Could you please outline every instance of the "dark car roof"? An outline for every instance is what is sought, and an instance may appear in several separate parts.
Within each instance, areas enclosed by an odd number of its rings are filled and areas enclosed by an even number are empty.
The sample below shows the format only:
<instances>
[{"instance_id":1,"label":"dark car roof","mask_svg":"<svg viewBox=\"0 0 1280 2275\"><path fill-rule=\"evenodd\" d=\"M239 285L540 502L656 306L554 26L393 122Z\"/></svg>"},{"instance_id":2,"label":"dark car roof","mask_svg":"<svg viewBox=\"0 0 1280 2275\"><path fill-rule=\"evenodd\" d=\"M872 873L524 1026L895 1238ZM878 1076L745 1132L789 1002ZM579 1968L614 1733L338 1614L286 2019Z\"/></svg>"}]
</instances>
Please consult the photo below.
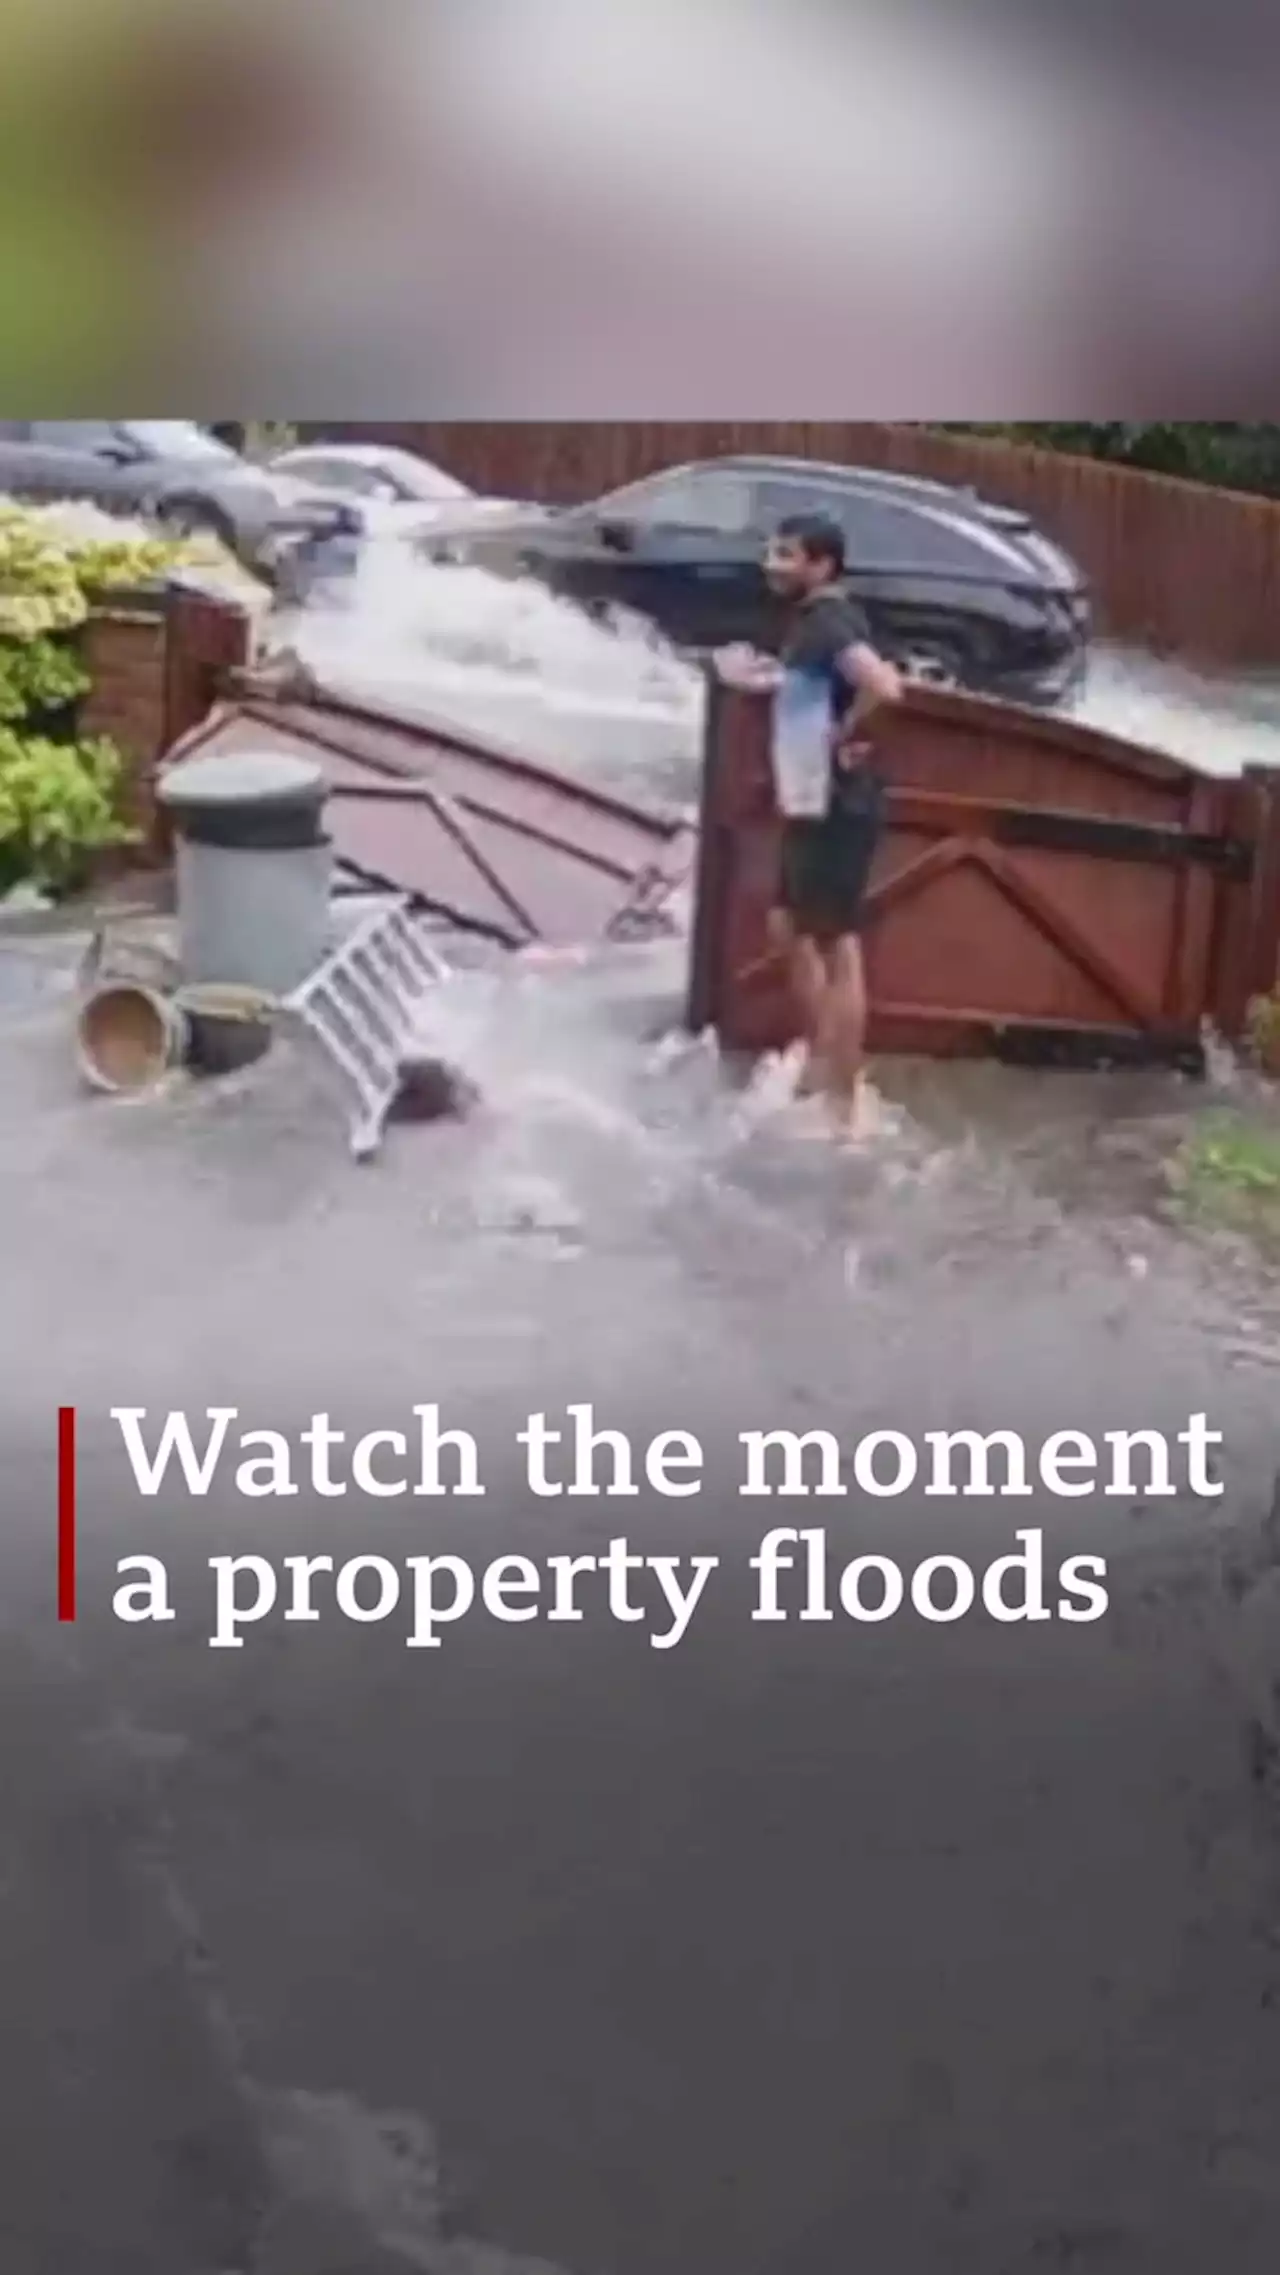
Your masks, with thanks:
<instances>
[{"instance_id":1,"label":"dark car roof","mask_svg":"<svg viewBox=\"0 0 1280 2275\"><path fill-rule=\"evenodd\" d=\"M1028 516L1012 509L995 505L971 486L949 484L938 479L891 470L771 454L726 454L664 471L685 473L729 469L753 478L772 477L800 482L817 489L874 490L941 505L1010 530L1031 526Z\"/></svg>"},{"instance_id":2,"label":"dark car roof","mask_svg":"<svg viewBox=\"0 0 1280 2275\"><path fill-rule=\"evenodd\" d=\"M817 491L837 491L850 496L874 494L890 497L905 506L918 505L924 521L948 525L959 534L969 534L978 549L988 551L987 574L999 574L992 549L996 544L1005 550L1005 577L1010 571L1036 585L1048 584L1059 589L1083 588L1086 581L1059 548L1045 539L1025 513L988 502L975 490L901 472L773 454L724 454L660 471L673 475L729 470L750 478L774 477L794 481Z\"/></svg>"}]
</instances>

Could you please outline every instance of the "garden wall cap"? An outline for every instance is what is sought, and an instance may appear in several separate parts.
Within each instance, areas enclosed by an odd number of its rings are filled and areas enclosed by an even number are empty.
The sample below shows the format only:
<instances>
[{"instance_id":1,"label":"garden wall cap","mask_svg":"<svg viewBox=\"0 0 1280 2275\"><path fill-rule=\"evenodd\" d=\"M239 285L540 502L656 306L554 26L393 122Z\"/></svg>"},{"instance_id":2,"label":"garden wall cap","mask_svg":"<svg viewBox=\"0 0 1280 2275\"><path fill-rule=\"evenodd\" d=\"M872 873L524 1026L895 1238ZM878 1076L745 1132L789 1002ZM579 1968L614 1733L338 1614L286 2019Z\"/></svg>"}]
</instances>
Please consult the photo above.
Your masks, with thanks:
<instances>
[{"instance_id":1,"label":"garden wall cap","mask_svg":"<svg viewBox=\"0 0 1280 2275\"><path fill-rule=\"evenodd\" d=\"M266 751L224 756L197 756L173 764L157 786L157 796L166 806L205 809L290 801L322 803L328 789L323 767L285 754Z\"/></svg>"},{"instance_id":2,"label":"garden wall cap","mask_svg":"<svg viewBox=\"0 0 1280 2275\"><path fill-rule=\"evenodd\" d=\"M86 597L94 614L109 614L116 610L147 611L159 619L164 616L168 594L168 581L162 577L131 581L127 584L94 585L90 582L85 586Z\"/></svg>"}]
</instances>

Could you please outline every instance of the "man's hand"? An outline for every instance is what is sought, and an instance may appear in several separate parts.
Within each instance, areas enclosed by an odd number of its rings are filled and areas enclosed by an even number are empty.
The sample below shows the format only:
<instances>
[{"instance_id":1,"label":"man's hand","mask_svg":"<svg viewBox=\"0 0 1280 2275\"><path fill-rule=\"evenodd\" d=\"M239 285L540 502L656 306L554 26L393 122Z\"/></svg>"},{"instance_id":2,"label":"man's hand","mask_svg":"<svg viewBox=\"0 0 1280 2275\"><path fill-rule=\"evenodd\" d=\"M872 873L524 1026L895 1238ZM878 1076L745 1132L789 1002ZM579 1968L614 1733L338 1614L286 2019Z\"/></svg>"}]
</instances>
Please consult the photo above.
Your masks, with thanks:
<instances>
[{"instance_id":1,"label":"man's hand","mask_svg":"<svg viewBox=\"0 0 1280 2275\"><path fill-rule=\"evenodd\" d=\"M715 652L713 662L717 675L723 685L745 692L771 693L780 685L783 673L776 660L762 654L745 643L737 643Z\"/></svg>"},{"instance_id":2,"label":"man's hand","mask_svg":"<svg viewBox=\"0 0 1280 2275\"><path fill-rule=\"evenodd\" d=\"M835 765L842 771L853 771L867 763L872 754L872 747L860 730L861 722L855 718L839 724L832 729L831 744Z\"/></svg>"}]
</instances>

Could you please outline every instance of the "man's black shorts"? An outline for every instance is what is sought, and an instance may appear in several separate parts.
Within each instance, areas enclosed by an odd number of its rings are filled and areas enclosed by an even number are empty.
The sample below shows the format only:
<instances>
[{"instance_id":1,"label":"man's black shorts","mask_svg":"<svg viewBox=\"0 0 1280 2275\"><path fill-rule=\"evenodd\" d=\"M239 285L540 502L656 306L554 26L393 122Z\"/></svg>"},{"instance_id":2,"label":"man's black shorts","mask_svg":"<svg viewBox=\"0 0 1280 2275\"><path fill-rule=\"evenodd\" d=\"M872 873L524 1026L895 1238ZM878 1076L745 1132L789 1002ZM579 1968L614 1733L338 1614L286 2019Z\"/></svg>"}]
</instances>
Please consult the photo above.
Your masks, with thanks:
<instances>
[{"instance_id":1,"label":"man's black shorts","mask_svg":"<svg viewBox=\"0 0 1280 2275\"><path fill-rule=\"evenodd\" d=\"M853 811L837 809L825 818L787 819L783 823L779 904L798 934L825 942L861 932L866 893L882 830L884 800L877 784L875 793L865 792Z\"/></svg>"}]
</instances>

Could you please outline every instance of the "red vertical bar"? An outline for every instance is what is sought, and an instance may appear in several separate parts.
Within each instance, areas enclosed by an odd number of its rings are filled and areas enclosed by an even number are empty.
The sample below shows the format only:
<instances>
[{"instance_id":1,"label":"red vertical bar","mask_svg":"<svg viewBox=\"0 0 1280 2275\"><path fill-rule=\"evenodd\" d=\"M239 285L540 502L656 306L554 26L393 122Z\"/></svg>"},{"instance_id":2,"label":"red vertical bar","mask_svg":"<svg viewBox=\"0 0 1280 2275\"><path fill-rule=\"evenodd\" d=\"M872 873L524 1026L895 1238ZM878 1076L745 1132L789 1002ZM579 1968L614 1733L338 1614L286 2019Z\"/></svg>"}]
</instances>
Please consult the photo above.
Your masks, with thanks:
<instances>
[{"instance_id":1,"label":"red vertical bar","mask_svg":"<svg viewBox=\"0 0 1280 2275\"><path fill-rule=\"evenodd\" d=\"M1254 917L1249 959L1249 986L1251 998L1271 995L1280 980L1280 768L1270 765L1246 765L1243 779L1258 791L1262 816L1256 844L1253 902Z\"/></svg>"},{"instance_id":2,"label":"red vertical bar","mask_svg":"<svg viewBox=\"0 0 1280 2275\"><path fill-rule=\"evenodd\" d=\"M57 1548L57 1588L58 1618L60 1622L74 1622L76 1618L76 1529L77 1507L76 1444L76 1410L73 1406L58 1409L57 1464L58 1537Z\"/></svg>"}]
</instances>

